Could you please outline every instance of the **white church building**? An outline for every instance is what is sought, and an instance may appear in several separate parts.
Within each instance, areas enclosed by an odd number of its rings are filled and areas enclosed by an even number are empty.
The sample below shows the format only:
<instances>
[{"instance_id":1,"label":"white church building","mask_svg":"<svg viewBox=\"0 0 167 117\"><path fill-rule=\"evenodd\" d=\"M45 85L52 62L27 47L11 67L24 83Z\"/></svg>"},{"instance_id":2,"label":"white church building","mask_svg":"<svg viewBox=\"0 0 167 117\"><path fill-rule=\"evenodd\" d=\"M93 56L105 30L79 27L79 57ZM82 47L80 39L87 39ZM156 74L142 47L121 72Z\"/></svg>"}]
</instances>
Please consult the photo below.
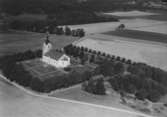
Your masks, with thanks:
<instances>
[{"instance_id":1,"label":"white church building","mask_svg":"<svg viewBox=\"0 0 167 117\"><path fill-rule=\"evenodd\" d=\"M42 61L46 63L56 67L59 68L64 68L70 65L70 57L63 53L57 52L54 48L53 50L52 45L50 41L49 42L49 38L47 35L47 38L43 44Z\"/></svg>"}]
</instances>

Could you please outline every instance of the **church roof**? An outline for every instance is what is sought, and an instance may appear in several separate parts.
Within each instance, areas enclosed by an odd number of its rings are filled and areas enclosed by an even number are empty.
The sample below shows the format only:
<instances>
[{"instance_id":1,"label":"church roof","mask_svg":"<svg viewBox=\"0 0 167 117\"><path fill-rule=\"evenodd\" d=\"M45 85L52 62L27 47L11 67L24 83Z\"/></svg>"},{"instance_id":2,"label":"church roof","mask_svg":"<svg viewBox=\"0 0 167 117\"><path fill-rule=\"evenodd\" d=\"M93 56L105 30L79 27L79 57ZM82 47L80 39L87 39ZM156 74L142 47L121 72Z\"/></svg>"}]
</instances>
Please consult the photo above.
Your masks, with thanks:
<instances>
[{"instance_id":1,"label":"church roof","mask_svg":"<svg viewBox=\"0 0 167 117\"><path fill-rule=\"evenodd\" d=\"M47 56L56 60L60 59L60 56L61 58L64 54L65 53L58 52L54 49L51 50L44 55Z\"/></svg>"}]
</instances>

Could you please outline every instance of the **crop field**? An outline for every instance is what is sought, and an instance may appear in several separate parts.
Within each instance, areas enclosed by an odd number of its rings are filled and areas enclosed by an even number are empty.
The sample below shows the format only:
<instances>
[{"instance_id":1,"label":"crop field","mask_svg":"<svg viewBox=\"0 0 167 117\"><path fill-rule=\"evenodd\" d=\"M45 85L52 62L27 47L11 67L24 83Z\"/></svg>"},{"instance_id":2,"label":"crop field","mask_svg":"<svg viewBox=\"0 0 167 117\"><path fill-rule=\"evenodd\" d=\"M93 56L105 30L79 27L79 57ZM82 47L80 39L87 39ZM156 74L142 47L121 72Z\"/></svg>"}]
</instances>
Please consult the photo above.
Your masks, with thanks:
<instances>
[{"instance_id":1,"label":"crop field","mask_svg":"<svg viewBox=\"0 0 167 117\"><path fill-rule=\"evenodd\" d=\"M138 11L134 10L136 11L128 11L124 12L126 11L121 12L121 11L112 12L102 13L105 15L109 15L114 16L120 19L134 19L138 18L147 19L153 20L166 21L167 19L167 11L157 10L152 10L142 11Z\"/></svg>"},{"instance_id":2,"label":"crop field","mask_svg":"<svg viewBox=\"0 0 167 117\"><path fill-rule=\"evenodd\" d=\"M150 32L163 34L167 34L167 22L165 22L160 24L155 25L157 24L148 26L135 27L132 27L130 28L131 30L144 31Z\"/></svg>"},{"instance_id":3,"label":"crop field","mask_svg":"<svg viewBox=\"0 0 167 117\"><path fill-rule=\"evenodd\" d=\"M144 16L151 16L149 15L153 16L151 15L157 15L159 14L149 12L137 11L126 11L128 12L122 11L124 12L119 11L117 12L113 12L105 13L103 14L110 15L121 17L131 17Z\"/></svg>"},{"instance_id":4,"label":"crop field","mask_svg":"<svg viewBox=\"0 0 167 117\"><path fill-rule=\"evenodd\" d=\"M134 30L138 30L152 32L158 33L167 34L167 12L162 12L164 13L159 12L149 11L130 11L128 12L114 12L114 16L115 15L119 15L120 21L121 22L113 22L95 23L89 24L75 25L71 25L69 26L73 29L79 28L83 28L86 32L87 34L102 33L110 31L114 31L121 23L125 24L126 28L129 29ZM109 16L109 14L112 15L113 13L107 13ZM120 18L121 17L123 18Z\"/></svg>"},{"instance_id":5,"label":"crop field","mask_svg":"<svg viewBox=\"0 0 167 117\"><path fill-rule=\"evenodd\" d=\"M152 41L164 43L167 43L167 31L166 34L164 34L149 32L136 30L132 30L126 29L127 30L116 31L112 31L104 33L103 34L118 36L129 38L133 39L131 40L135 39L136 41L136 39L143 40Z\"/></svg>"},{"instance_id":6,"label":"crop field","mask_svg":"<svg viewBox=\"0 0 167 117\"><path fill-rule=\"evenodd\" d=\"M119 12L105 13L103 14L109 15L113 15L119 18L121 23L125 24L126 28L128 29L141 31L145 31L157 33L167 34L167 14L166 16L167 12L165 11L128 11L126 12Z\"/></svg>"},{"instance_id":7,"label":"crop field","mask_svg":"<svg viewBox=\"0 0 167 117\"><path fill-rule=\"evenodd\" d=\"M167 57L167 48L164 44L160 44L143 41L132 41L133 39L123 37L113 36L111 36L99 35L95 37L86 38L81 41L77 43L74 43L78 46L81 46L98 51L104 52L109 54L118 56L138 62L143 62L148 64L162 69L167 70L167 65L166 61ZM109 39L106 39L107 38Z\"/></svg>"},{"instance_id":8,"label":"crop field","mask_svg":"<svg viewBox=\"0 0 167 117\"><path fill-rule=\"evenodd\" d=\"M102 33L110 31L114 31L120 24L125 24L125 25L127 29L137 30L141 30L150 32L154 32L159 33L166 34L167 28L166 29L167 25L167 22L165 21L161 21L149 19L136 18L138 19L121 19L120 22L113 22L97 23L90 24L76 25L75 25L68 26L72 28L72 29L83 28L85 30L87 35L92 34L98 33Z\"/></svg>"},{"instance_id":9,"label":"crop field","mask_svg":"<svg viewBox=\"0 0 167 117\"><path fill-rule=\"evenodd\" d=\"M167 34L167 23L166 21L162 21L149 19L144 19L138 18L136 19L125 19L121 20L121 23L125 24L126 29L136 30L143 31L158 33Z\"/></svg>"},{"instance_id":10,"label":"crop field","mask_svg":"<svg viewBox=\"0 0 167 117\"><path fill-rule=\"evenodd\" d=\"M17 31L19 32L11 31L13 32L0 33L0 56L6 55L8 54L12 54L18 52L22 52L28 50L42 49L42 45L46 37L45 34L39 33L35 33L27 32ZM52 34L54 35L50 35L50 39L53 44L53 47L56 48L61 48L77 40L79 38L68 36L60 36L56 35Z\"/></svg>"},{"instance_id":11,"label":"crop field","mask_svg":"<svg viewBox=\"0 0 167 117\"><path fill-rule=\"evenodd\" d=\"M33 59L35 60L23 61L22 63L26 70L27 70L34 76L38 78L43 81L46 79L52 78L58 76L63 75L64 73L62 70L58 69L57 69L54 67L43 62L39 59Z\"/></svg>"}]
</instances>

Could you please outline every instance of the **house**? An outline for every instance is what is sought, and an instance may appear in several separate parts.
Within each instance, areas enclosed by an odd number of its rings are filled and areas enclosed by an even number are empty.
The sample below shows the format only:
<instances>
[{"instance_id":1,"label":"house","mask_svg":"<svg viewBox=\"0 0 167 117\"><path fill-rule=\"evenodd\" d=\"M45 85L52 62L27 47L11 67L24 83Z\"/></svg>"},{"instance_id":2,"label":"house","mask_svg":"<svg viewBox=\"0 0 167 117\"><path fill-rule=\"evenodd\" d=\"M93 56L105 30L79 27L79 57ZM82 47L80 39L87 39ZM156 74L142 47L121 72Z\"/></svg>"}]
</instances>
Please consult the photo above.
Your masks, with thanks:
<instances>
[{"instance_id":1,"label":"house","mask_svg":"<svg viewBox=\"0 0 167 117\"><path fill-rule=\"evenodd\" d=\"M59 68L64 68L70 65L70 57L63 53L59 52L57 52L54 48L53 50L52 45L48 38L48 35L47 38L44 43L43 46L42 61L46 63L56 67Z\"/></svg>"}]
</instances>

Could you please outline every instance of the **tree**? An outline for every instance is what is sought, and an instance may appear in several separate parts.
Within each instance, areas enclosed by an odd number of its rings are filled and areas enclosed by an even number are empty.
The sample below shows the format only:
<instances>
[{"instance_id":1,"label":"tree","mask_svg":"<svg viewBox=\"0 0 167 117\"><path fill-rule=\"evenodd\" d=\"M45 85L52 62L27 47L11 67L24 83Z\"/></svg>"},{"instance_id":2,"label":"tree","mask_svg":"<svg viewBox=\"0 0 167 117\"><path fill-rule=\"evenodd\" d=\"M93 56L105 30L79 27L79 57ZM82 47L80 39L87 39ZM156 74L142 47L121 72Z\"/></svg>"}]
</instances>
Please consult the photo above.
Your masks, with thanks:
<instances>
[{"instance_id":1,"label":"tree","mask_svg":"<svg viewBox=\"0 0 167 117\"><path fill-rule=\"evenodd\" d=\"M88 52L88 48L86 46L84 50L86 52Z\"/></svg>"},{"instance_id":2,"label":"tree","mask_svg":"<svg viewBox=\"0 0 167 117\"><path fill-rule=\"evenodd\" d=\"M84 37L85 36L85 32L84 29L80 29L79 32L79 37Z\"/></svg>"},{"instance_id":3,"label":"tree","mask_svg":"<svg viewBox=\"0 0 167 117\"><path fill-rule=\"evenodd\" d=\"M116 64L115 62L114 68L114 72L115 74L119 74L124 72L124 67L123 63L119 62L117 62Z\"/></svg>"},{"instance_id":4,"label":"tree","mask_svg":"<svg viewBox=\"0 0 167 117\"><path fill-rule=\"evenodd\" d=\"M91 49L90 48L88 52L91 53L94 51Z\"/></svg>"},{"instance_id":5,"label":"tree","mask_svg":"<svg viewBox=\"0 0 167 117\"><path fill-rule=\"evenodd\" d=\"M102 56L106 56L106 52L105 54L103 51Z\"/></svg>"},{"instance_id":6,"label":"tree","mask_svg":"<svg viewBox=\"0 0 167 117\"><path fill-rule=\"evenodd\" d=\"M117 61L120 61L122 59L120 58L122 57L118 56L116 58Z\"/></svg>"},{"instance_id":7,"label":"tree","mask_svg":"<svg viewBox=\"0 0 167 117\"><path fill-rule=\"evenodd\" d=\"M99 51L96 53L99 55L101 55L101 52Z\"/></svg>"},{"instance_id":8,"label":"tree","mask_svg":"<svg viewBox=\"0 0 167 117\"><path fill-rule=\"evenodd\" d=\"M64 34L63 28L61 27L57 27L56 29L56 33L57 35L61 35Z\"/></svg>"},{"instance_id":9,"label":"tree","mask_svg":"<svg viewBox=\"0 0 167 117\"><path fill-rule=\"evenodd\" d=\"M97 94L101 95L105 95L105 89L104 82L103 78L99 78L101 79L97 79L95 87L95 89L94 93Z\"/></svg>"},{"instance_id":10,"label":"tree","mask_svg":"<svg viewBox=\"0 0 167 117\"><path fill-rule=\"evenodd\" d=\"M125 58L122 58L121 61L122 62L124 63L126 60Z\"/></svg>"},{"instance_id":11,"label":"tree","mask_svg":"<svg viewBox=\"0 0 167 117\"><path fill-rule=\"evenodd\" d=\"M138 93L137 91L135 95L137 99L143 100L148 96L148 92L144 89L139 90Z\"/></svg>"},{"instance_id":12,"label":"tree","mask_svg":"<svg viewBox=\"0 0 167 117\"><path fill-rule=\"evenodd\" d=\"M77 30L72 30L71 34L72 32L72 36L75 36L73 37L77 36L76 31Z\"/></svg>"},{"instance_id":13,"label":"tree","mask_svg":"<svg viewBox=\"0 0 167 117\"><path fill-rule=\"evenodd\" d=\"M71 33L72 33L70 28L67 26L65 28L65 35L71 35Z\"/></svg>"},{"instance_id":14,"label":"tree","mask_svg":"<svg viewBox=\"0 0 167 117\"><path fill-rule=\"evenodd\" d=\"M151 90L149 93L148 97L147 97L150 101L155 102L156 102L160 99L161 95L159 91L155 90Z\"/></svg>"},{"instance_id":15,"label":"tree","mask_svg":"<svg viewBox=\"0 0 167 117\"><path fill-rule=\"evenodd\" d=\"M97 78L93 79L95 78L92 78L87 82L83 84L84 88L84 90L90 93L96 94L99 95L105 95L105 93L106 89L105 89L103 77L99 76L94 76L99 78L95 79Z\"/></svg>"},{"instance_id":16,"label":"tree","mask_svg":"<svg viewBox=\"0 0 167 117\"><path fill-rule=\"evenodd\" d=\"M31 88L36 91L43 92L45 90L43 89L44 85L43 82L38 78L32 78L30 85Z\"/></svg>"},{"instance_id":17,"label":"tree","mask_svg":"<svg viewBox=\"0 0 167 117\"><path fill-rule=\"evenodd\" d=\"M114 63L107 61L102 61L102 65L101 63L100 66L98 68L100 69L100 73L104 75L105 76L112 76L114 73Z\"/></svg>"},{"instance_id":18,"label":"tree","mask_svg":"<svg viewBox=\"0 0 167 117\"><path fill-rule=\"evenodd\" d=\"M91 55L90 62L92 62L90 63L95 62L95 55Z\"/></svg>"},{"instance_id":19,"label":"tree","mask_svg":"<svg viewBox=\"0 0 167 117\"><path fill-rule=\"evenodd\" d=\"M126 62L128 64L132 64L132 62L129 58Z\"/></svg>"},{"instance_id":20,"label":"tree","mask_svg":"<svg viewBox=\"0 0 167 117\"><path fill-rule=\"evenodd\" d=\"M116 58L113 54L111 58L112 60L116 60L114 59Z\"/></svg>"}]
</instances>

